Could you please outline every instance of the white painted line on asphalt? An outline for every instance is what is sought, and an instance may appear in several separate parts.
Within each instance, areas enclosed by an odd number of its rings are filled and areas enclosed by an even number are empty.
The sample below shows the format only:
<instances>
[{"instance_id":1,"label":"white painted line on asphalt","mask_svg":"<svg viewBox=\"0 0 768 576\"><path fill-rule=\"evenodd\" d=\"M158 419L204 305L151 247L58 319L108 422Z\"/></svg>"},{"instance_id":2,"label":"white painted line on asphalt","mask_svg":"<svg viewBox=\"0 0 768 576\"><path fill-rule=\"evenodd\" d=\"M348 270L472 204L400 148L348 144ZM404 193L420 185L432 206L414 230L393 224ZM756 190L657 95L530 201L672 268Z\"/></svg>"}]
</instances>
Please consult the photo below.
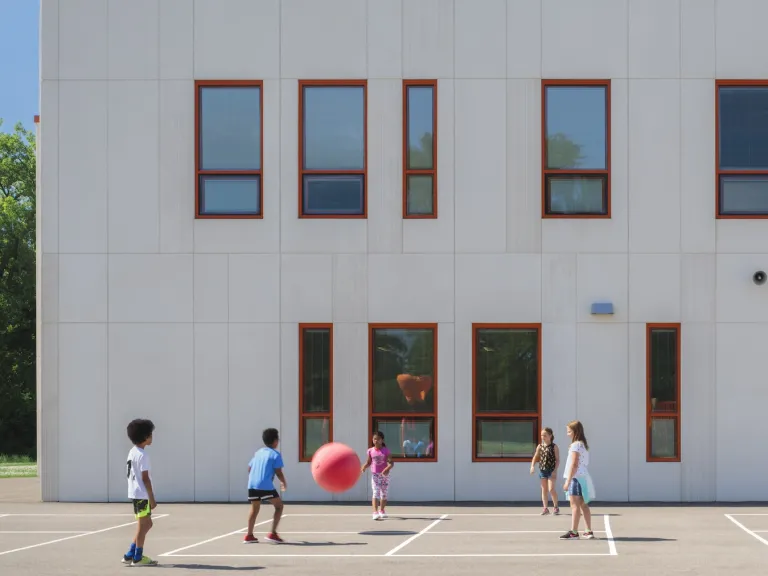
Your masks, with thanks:
<instances>
[{"instance_id":1,"label":"white painted line on asphalt","mask_svg":"<svg viewBox=\"0 0 768 576\"><path fill-rule=\"evenodd\" d=\"M391 556L436 526L443 520L448 517L448 514L443 514L443 515L416 534L412 536L397 546L386 553L385 556Z\"/></svg>"},{"instance_id":2,"label":"white painted line on asphalt","mask_svg":"<svg viewBox=\"0 0 768 576\"><path fill-rule=\"evenodd\" d=\"M729 514L725 514L726 519L727 518L737 526L750 535L762 543L768 546L768 541L753 531L749 529L734 518Z\"/></svg>"},{"instance_id":3,"label":"white painted line on asphalt","mask_svg":"<svg viewBox=\"0 0 768 576\"><path fill-rule=\"evenodd\" d=\"M248 528L240 528L231 532L183 547L161 554L157 557L167 557L176 555L176 553L196 547L228 537L242 532ZM255 524L254 527L256 527L272 522L271 518ZM283 519L289 515L283 515Z\"/></svg>"},{"instance_id":4,"label":"white painted line on asphalt","mask_svg":"<svg viewBox=\"0 0 768 576\"><path fill-rule=\"evenodd\" d=\"M611 530L610 523L608 514L603 516L604 519L605 531L609 546L610 555L614 556L618 555L613 535Z\"/></svg>"},{"instance_id":5,"label":"white painted line on asphalt","mask_svg":"<svg viewBox=\"0 0 768 576\"><path fill-rule=\"evenodd\" d=\"M86 532L67 537L32 545L6 551L0 552L0 556L53 544L82 537L89 536L106 532L129 526L133 526L137 525L135 520L131 522L95 531ZM153 519L159 519L169 516L169 514L163 514L161 515L153 516Z\"/></svg>"}]
</instances>

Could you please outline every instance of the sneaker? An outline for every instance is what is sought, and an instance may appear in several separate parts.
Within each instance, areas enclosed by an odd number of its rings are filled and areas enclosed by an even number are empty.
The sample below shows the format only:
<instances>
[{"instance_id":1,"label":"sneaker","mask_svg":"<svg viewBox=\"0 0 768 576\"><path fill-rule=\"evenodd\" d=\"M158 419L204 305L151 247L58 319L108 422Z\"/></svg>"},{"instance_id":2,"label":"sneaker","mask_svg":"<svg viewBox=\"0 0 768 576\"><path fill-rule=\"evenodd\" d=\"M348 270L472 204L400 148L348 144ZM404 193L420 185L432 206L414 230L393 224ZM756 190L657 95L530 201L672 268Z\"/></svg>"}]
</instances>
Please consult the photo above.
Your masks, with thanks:
<instances>
[{"instance_id":1,"label":"sneaker","mask_svg":"<svg viewBox=\"0 0 768 576\"><path fill-rule=\"evenodd\" d=\"M560 513L560 508L558 507L554 507L554 515L559 515Z\"/></svg>"},{"instance_id":2,"label":"sneaker","mask_svg":"<svg viewBox=\"0 0 768 576\"><path fill-rule=\"evenodd\" d=\"M385 510L382 509L379 514L379 518L382 519L387 519L388 517L388 516Z\"/></svg>"},{"instance_id":3,"label":"sneaker","mask_svg":"<svg viewBox=\"0 0 768 576\"><path fill-rule=\"evenodd\" d=\"M550 513L548 508L544 508L540 515L544 516L545 515L549 515Z\"/></svg>"},{"instance_id":4,"label":"sneaker","mask_svg":"<svg viewBox=\"0 0 768 576\"><path fill-rule=\"evenodd\" d=\"M265 540L274 543L284 543L283 539L279 537L280 536L276 533L269 533L265 536Z\"/></svg>"},{"instance_id":5,"label":"sneaker","mask_svg":"<svg viewBox=\"0 0 768 576\"><path fill-rule=\"evenodd\" d=\"M133 556L124 555L121 561L124 564L131 564L133 561Z\"/></svg>"},{"instance_id":6,"label":"sneaker","mask_svg":"<svg viewBox=\"0 0 768 576\"><path fill-rule=\"evenodd\" d=\"M373 512L372 517L373 520L379 520L381 519L381 515L380 512L376 511L377 512Z\"/></svg>"},{"instance_id":7,"label":"sneaker","mask_svg":"<svg viewBox=\"0 0 768 576\"><path fill-rule=\"evenodd\" d=\"M563 540L578 539L579 539L579 534L573 531L569 531L559 537L559 539Z\"/></svg>"},{"instance_id":8,"label":"sneaker","mask_svg":"<svg viewBox=\"0 0 768 576\"><path fill-rule=\"evenodd\" d=\"M258 539L253 535L251 534L247 534L244 538L243 543L245 544L254 543L258 543Z\"/></svg>"},{"instance_id":9,"label":"sneaker","mask_svg":"<svg viewBox=\"0 0 768 576\"><path fill-rule=\"evenodd\" d=\"M586 539L594 539L595 537L592 531L588 531L583 533L583 537Z\"/></svg>"},{"instance_id":10,"label":"sneaker","mask_svg":"<svg viewBox=\"0 0 768 576\"><path fill-rule=\"evenodd\" d=\"M142 556L142 558L138 561L134 559L130 566L154 566L158 565L158 561L154 560L147 556Z\"/></svg>"}]
</instances>

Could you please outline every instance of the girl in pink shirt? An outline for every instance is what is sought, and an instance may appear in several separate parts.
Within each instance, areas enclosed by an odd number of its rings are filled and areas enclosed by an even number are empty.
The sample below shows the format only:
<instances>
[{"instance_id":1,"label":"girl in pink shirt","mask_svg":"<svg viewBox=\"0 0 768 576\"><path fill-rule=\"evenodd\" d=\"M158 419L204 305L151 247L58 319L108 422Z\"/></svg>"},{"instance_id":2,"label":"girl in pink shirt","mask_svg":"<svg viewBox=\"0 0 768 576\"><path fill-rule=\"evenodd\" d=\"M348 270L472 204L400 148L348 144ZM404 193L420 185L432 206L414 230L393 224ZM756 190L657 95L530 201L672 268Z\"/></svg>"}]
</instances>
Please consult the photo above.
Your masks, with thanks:
<instances>
[{"instance_id":1,"label":"girl in pink shirt","mask_svg":"<svg viewBox=\"0 0 768 576\"><path fill-rule=\"evenodd\" d=\"M384 434L380 431L376 431L373 436L372 441L373 446L367 450L367 460L360 472L364 473L367 468L371 466L372 474L372 489L373 495L372 500L373 512L372 516L374 520L379 520L387 518L386 507L390 478L389 473L393 466L391 453L384 442ZM380 509L377 503L377 499L380 503Z\"/></svg>"}]
</instances>

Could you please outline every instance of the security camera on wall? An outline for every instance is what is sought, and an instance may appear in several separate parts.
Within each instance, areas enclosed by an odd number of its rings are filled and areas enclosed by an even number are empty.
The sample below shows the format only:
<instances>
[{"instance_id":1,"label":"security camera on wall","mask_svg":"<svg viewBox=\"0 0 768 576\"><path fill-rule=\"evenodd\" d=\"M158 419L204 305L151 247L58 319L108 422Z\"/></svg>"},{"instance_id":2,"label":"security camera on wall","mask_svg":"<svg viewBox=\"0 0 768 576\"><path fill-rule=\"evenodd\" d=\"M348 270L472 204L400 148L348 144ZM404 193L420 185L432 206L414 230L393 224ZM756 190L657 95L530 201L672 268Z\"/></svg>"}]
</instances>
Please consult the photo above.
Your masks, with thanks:
<instances>
[{"instance_id":1,"label":"security camera on wall","mask_svg":"<svg viewBox=\"0 0 768 576\"><path fill-rule=\"evenodd\" d=\"M753 282L757 285L762 285L766 283L767 276L766 272L762 271L758 271L753 274Z\"/></svg>"}]
</instances>

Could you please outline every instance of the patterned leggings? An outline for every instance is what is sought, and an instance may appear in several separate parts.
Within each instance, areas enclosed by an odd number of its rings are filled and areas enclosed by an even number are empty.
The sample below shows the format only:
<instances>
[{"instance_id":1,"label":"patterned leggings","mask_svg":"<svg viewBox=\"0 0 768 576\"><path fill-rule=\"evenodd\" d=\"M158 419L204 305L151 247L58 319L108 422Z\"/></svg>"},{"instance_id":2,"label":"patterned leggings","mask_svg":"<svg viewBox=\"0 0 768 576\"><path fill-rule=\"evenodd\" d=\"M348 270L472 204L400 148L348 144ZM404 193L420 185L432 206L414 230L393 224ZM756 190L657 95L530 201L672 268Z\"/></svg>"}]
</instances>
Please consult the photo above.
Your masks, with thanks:
<instances>
[{"instance_id":1,"label":"patterned leggings","mask_svg":"<svg viewBox=\"0 0 768 576\"><path fill-rule=\"evenodd\" d=\"M379 473L372 473L372 484L373 498L380 499L387 499L390 481L390 477Z\"/></svg>"}]
</instances>

